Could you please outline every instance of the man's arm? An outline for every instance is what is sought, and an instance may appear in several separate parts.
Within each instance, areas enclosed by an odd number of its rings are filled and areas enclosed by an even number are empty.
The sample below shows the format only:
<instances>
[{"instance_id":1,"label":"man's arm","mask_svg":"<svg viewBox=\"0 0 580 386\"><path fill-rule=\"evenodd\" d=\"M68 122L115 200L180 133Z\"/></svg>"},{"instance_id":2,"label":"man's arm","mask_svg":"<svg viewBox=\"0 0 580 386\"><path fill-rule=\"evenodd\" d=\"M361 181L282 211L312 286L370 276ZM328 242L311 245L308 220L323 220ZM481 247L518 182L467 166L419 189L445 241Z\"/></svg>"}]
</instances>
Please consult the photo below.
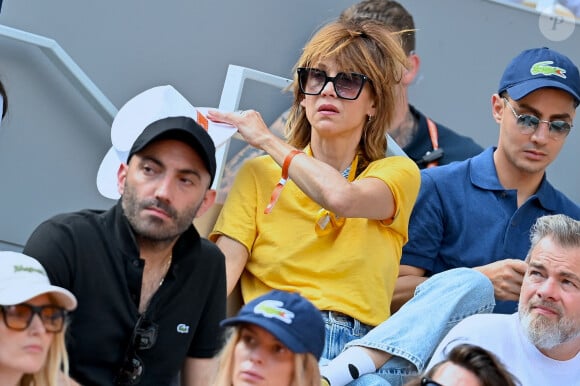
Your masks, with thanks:
<instances>
[{"instance_id":1,"label":"man's arm","mask_svg":"<svg viewBox=\"0 0 580 386\"><path fill-rule=\"evenodd\" d=\"M491 281L494 287L495 298L499 300L507 300L516 301L519 299L520 291L524 275L527 269L527 263L518 259L504 259L482 266L474 268L488 277Z\"/></svg>"},{"instance_id":2,"label":"man's arm","mask_svg":"<svg viewBox=\"0 0 580 386\"><path fill-rule=\"evenodd\" d=\"M243 244L225 235L221 235L216 239L216 244L225 256L226 268L227 290L227 295L230 295L235 287L243 271L249 256L248 250L246 248Z\"/></svg>"},{"instance_id":3,"label":"man's arm","mask_svg":"<svg viewBox=\"0 0 580 386\"><path fill-rule=\"evenodd\" d=\"M496 299L518 301L523 278L528 265L524 261L516 259L506 259L478 267L474 268L488 277L492 282L494 289ZM413 297L416 287L429 278L425 276L426 270L408 265L401 265L391 305L391 314L400 309L405 303Z\"/></svg>"},{"instance_id":4,"label":"man's arm","mask_svg":"<svg viewBox=\"0 0 580 386\"><path fill-rule=\"evenodd\" d=\"M195 358L187 357L183 365L181 373L181 386L205 386L212 385L215 379L218 367L218 356L214 358Z\"/></svg>"},{"instance_id":5,"label":"man's arm","mask_svg":"<svg viewBox=\"0 0 580 386\"><path fill-rule=\"evenodd\" d=\"M393 313L400 309L405 303L413 297L416 287L429 278L425 276L426 270L416 267L408 265L401 265L399 271L399 275L396 282L395 289L391 305L391 313Z\"/></svg>"},{"instance_id":6,"label":"man's arm","mask_svg":"<svg viewBox=\"0 0 580 386\"><path fill-rule=\"evenodd\" d=\"M48 275L51 284L69 289L72 289L75 278L74 267L75 262L74 253L74 242L69 228L57 221L49 220L42 223L32 232L23 249L23 253L36 259L42 264Z\"/></svg>"}]
</instances>

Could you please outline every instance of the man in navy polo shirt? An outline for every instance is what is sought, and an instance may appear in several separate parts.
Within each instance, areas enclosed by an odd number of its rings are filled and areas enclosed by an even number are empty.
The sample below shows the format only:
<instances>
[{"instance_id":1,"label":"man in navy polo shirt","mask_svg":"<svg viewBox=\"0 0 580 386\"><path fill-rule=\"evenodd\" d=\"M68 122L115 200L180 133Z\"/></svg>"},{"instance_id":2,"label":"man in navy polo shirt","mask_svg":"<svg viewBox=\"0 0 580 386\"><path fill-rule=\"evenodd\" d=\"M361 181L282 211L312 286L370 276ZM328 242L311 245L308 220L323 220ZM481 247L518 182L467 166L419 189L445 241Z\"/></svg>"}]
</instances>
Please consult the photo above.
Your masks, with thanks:
<instances>
[{"instance_id":1,"label":"man in navy polo shirt","mask_svg":"<svg viewBox=\"0 0 580 386\"><path fill-rule=\"evenodd\" d=\"M404 383L406 376L423 370L434 348L454 324L471 314L492 311L511 314L516 311L521 285L528 265L523 261L530 247L530 230L536 219L544 215L563 214L580 220L580 208L546 180L546 168L558 155L570 130L580 98L580 77L577 66L565 56L547 47L522 51L507 67L501 79L498 92L491 97L492 115L500 127L498 145L468 160L422 171L421 189L409 224L409 241L404 247L401 267L392 307L397 312L362 338L347 344L347 349L331 362L322 372L332 386L341 386L358 377L353 385L377 384L378 375L359 376L376 370L394 386Z\"/></svg>"},{"instance_id":2,"label":"man in navy polo shirt","mask_svg":"<svg viewBox=\"0 0 580 386\"><path fill-rule=\"evenodd\" d=\"M219 323L225 316L226 285L224 256L214 244L200 237L191 221L206 211L215 199L215 191L209 189L216 172L215 146L207 131L197 122L198 116L188 101L170 85L150 89L134 97L119 110L112 125L113 147L102 162L98 180L99 192L111 198L121 196L116 205L108 211L88 210L56 216L40 225L27 241L24 252L42 262L53 284L69 289L77 297L79 305L72 318L68 343L72 378L83 385L178 385L180 373L182 386L209 386L217 368L214 356L221 347L222 339Z\"/></svg>"}]
</instances>

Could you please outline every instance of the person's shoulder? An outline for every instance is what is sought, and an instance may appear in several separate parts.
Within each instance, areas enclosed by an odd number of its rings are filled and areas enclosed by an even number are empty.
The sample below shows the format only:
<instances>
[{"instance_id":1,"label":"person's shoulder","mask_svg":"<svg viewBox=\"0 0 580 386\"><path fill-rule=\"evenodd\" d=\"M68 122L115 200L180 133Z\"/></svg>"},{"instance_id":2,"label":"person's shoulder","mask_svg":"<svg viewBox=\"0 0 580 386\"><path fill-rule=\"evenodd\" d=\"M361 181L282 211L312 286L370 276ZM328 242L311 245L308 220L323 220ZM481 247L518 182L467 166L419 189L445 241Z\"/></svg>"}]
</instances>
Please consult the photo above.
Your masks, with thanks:
<instances>
[{"instance_id":1,"label":"person's shoulder","mask_svg":"<svg viewBox=\"0 0 580 386\"><path fill-rule=\"evenodd\" d=\"M202 250L206 253L210 254L215 257L224 260L225 256L219 247L214 243L208 239L206 238L201 238L200 236L200 241Z\"/></svg>"},{"instance_id":2,"label":"person's shoulder","mask_svg":"<svg viewBox=\"0 0 580 386\"><path fill-rule=\"evenodd\" d=\"M61 213L54 215L48 219L43 222L43 223L66 226L71 225L79 225L85 223L89 223L93 221L103 215L107 211L98 209L84 209L78 211Z\"/></svg>"},{"instance_id":3,"label":"person's shoulder","mask_svg":"<svg viewBox=\"0 0 580 386\"><path fill-rule=\"evenodd\" d=\"M468 148L465 150L470 150L477 151L473 155L477 154L483 150L483 147L476 143L474 139L468 136L459 133L455 131L440 123L436 122L438 129L439 136L440 142L444 141L442 146L445 147L445 145L450 146L458 147L462 146Z\"/></svg>"},{"instance_id":4,"label":"person's shoulder","mask_svg":"<svg viewBox=\"0 0 580 386\"><path fill-rule=\"evenodd\" d=\"M390 179L395 175L411 177L411 180L416 180L418 185L420 180L420 170L414 161L408 157L404 156L391 156L383 158L371 162L362 173L360 177L382 177Z\"/></svg>"},{"instance_id":5,"label":"person's shoulder","mask_svg":"<svg viewBox=\"0 0 580 386\"><path fill-rule=\"evenodd\" d=\"M464 338L474 342L485 342L491 339L497 339L498 336L508 335L512 334L512 329L510 328L514 315L500 314L490 313L492 314L478 314L472 315L464 319L455 326L448 334L448 340L458 338Z\"/></svg>"},{"instance_id":6,"label":"person's shoulder","mask_svg":"<svg viewBox=\"0 0 580 386\"><path fill-rule=\"evenodd\" d=\"M457 161L461 161L474 156L482 152L484 148L475 142L473 138L458 133L440 124L439 131L439 146L443 149L444 153L442 160L442 164L448 164Z\"/></svg>"},{"instance_id":7,"label":"person's shoulder","mask_svg":"<svg viewBox=\"0 0 580 386\"><path fill-rule=\"evenodd\" d=\"M443 156L439 162L440 165L446 165L458 161L462 161L474 156L482 152L484 148L475 142L472 138L457 132L439 122L427 117L417 109L410 105L410 109L418 116L422 117L425 121L429 120L433 122L437 129L437 133L438 145L444 152Z\"/></svg>"},{"instance_id":8,"label":"person's shoulder","mask_svg":"<svg viewBox=\"0 0 580 386\"><path fill-rule=\"evenodd\" d=\"M267 155L262 155L245 161L241 168L243 168L252 170L257 169L270 169L276 167L280 168L276 163L271 156L266 154Z\"/></svg>"},{"instance_id":9,"label":"person's shoulder","mask_svg":"<svg viewBox=\"0 0 580 386\"><path fill-rule=\"evenodd\" d=\"M551 209L557 213L562 213L577 220L580 220L580 207L571 199L565 194L559 190L555 188L552 184L546 181L546 188L552 193L548 195L549 203L543 203L544 205L548 205Z\"/></svg>"},{"instance_id":10,"label":"person's shoulder","mask_svg":"<svg viewBox=\"0 0 580 386\"><path fill-rule=\"evenodd\" d=\"M580 220L580 207L563 193L559 191L558 190L559 195L559 199L561 200L562 211L567 215L570 217L574 218L576 220Z\"/></svg>"},{"instance_id":11,"label":"person's shoulder","mask_svg":"<svg viewBox=\"0 0 580 386\"><path fill-rule=\"evenodd\" d=\"M403 155L399 155L395 156L390 156L372 161L368 166L372 168L383 167L398 167L396 166L407 168L415 169L419 170L416 164L411 158Z\"/></svg>"},{"instance_id":12,"label":"person's shoulder","mask_svg":"<svg viewBox=\"0 0 580 386\"><path fill-rule=\"evenodd\" d=\"M280 166L268 155L262 155L260 156L246 160L239 169L236 175L236 181L241 180L246 181L252 179L261 179L274 174L280 175Z\"/></svg>"},{"instance_id":13,"label":"person's shoulder","mask_svg":"<svg viewBox=\"0 0 580 386\"><path fill-rule=\"evenodd\" d=\"M427 168L421 170L422 178L429 177L433 178L437 180L448 179L452 178L454 179L467 174L472 161L474 157L470 157L461 161L457 161L435 167Z\"/></svg>"}]
</instances>

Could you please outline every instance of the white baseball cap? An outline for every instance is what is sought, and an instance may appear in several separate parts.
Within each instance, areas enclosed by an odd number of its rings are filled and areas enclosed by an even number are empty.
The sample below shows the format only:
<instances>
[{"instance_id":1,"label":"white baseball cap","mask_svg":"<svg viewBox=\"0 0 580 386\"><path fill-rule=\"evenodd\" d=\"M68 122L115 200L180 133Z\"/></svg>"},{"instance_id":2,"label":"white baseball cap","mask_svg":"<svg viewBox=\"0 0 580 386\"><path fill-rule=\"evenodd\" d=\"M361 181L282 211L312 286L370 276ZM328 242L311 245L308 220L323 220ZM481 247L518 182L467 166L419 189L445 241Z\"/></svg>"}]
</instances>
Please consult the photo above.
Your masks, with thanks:
<instances>
[{"instance_id":1,"label":"white baseball cap","mask_svg":"<svg viewBox=\"0 0 580 386\"><path fill-rule=\"evenodd\" d=\"M189 118L204 128L213 143L213 148L210 153L208 145L200 147L207 149L201 155L211 174L215 173L216 165L215 150L237 131L232 126L208 121L204 114L207 113L208 108L197 108L192 106L188 100L171 85L164 85L151 88L140 93L125 103L117 113L111 127L111 139L112 145L102 161L97 174L97 188L102 196L112 199L116 199L120 197L117 184L117 172L121 163L127 163L131 150L136 141L148 127L157 122L174 117ZM174 129L184 129L180 126ZM206 144L207 140L201 141ZM198 138L202 135L198 133Z\"/></svg>"},{"instance_id":2,"label":"white baseball cap","mask_svg":"<svg viewBox=\"0 0 580 386\"><path fill-rule=\"evenodd\" d=\"M52 295L58 304L69 311L75 309L77 305L77 301L74 295L69 291L63 288L51 285L45 270L37 260L24 254L10 251L0 251L0 305L13 305L22 303L35 297L44 294L48 294Z\"/></svg>"}]
</instances>

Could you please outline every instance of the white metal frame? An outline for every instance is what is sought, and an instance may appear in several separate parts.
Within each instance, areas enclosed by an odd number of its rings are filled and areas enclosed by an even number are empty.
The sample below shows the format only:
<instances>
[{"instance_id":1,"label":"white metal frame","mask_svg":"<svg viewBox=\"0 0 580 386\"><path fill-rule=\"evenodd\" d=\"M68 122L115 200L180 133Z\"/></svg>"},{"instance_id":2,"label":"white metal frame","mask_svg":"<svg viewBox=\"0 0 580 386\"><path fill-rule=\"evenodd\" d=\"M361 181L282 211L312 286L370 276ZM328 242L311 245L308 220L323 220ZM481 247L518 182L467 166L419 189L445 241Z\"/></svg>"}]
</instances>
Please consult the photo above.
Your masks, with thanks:
<instances>
[{"instance_id":1,"label":"white metal frame","mask_svg":"<svg viewBox=\"0 0 580 386\"><path fill-rule=\"evenodd\" d=\"M229 64L221 96L219 106L219 110L228 111L234 111L238 109L244 85L246 80L252 80L282 89L289 85L292 81L286 78L256 70L245 67ZM216 177L212 186L216 190L219 186L228 154L230 139L224 145L219 147L216 151L216 157L218 169L216 172ZM241 138L239 135L237 138Z\"/></svg>"},{"instance_id":2,"label":"white metal frame","mask_svg":"<svg viewBox=\"0 0 580 386\"><path fill-rule=\"evenodd\" d=\"M55 40L0 24L0 36L39 47L43 52L74 86L79 92L93 107L106 122L110 125L118 110L111 102Z\"/></svg>"}]
</instances>

